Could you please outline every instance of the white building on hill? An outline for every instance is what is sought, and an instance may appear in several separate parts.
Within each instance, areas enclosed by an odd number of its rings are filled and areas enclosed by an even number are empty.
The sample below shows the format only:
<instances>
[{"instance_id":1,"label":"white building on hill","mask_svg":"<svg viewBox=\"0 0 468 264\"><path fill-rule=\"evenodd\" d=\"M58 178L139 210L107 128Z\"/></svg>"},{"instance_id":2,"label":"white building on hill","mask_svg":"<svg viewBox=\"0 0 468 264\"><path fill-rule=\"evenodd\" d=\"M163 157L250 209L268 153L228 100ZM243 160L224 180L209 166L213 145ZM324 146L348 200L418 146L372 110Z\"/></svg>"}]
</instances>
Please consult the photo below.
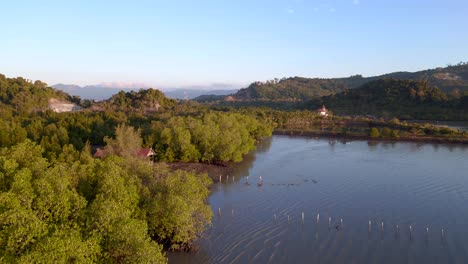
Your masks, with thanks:
<instances>
[{"instance_id":1,"label":"white building on hill","mask_svg":"<svg viewBox=\"0 0 468 264\"><path fill-rule=\"evenodd\" d=\"M324 105L321 105L323 106L315 111L322 116L327 116L329 115L329 111L326 109Z\"/></svg>"}]
</instances>

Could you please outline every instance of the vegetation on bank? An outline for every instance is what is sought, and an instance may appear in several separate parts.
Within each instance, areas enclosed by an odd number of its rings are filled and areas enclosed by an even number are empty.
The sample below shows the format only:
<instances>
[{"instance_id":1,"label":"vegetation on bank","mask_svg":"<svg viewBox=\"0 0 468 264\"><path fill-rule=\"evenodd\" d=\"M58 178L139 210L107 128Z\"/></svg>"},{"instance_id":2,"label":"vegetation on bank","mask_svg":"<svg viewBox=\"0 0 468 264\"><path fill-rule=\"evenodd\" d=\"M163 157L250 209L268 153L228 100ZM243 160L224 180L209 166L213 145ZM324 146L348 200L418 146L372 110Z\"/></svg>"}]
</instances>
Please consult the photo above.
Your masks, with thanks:
<instances>
[{"instance_id":1,"label":"vegetation on bank","mask_svg":"<svg viewBox=\"0 0 468 264\"><path fill-rule=\"evenodd\" d=\"M242 160L242 156L255 149L256 141L264 137L271 136L272 129L268 122L262 122L249 116L233 113L210 112L199 116L192 116L184 117L178 116L169 118L168 120L152 122L151 131L150 135L155 147L158 160L173 162L176 161L191 162L224 162L231 161L238 162Z\"/></svg>"},{"instance_id":2,"label":"vegetation on bank","mask_svg":"<svg viewBox=\"0 0 468 264\"><path fill-rule=\"evenodd\" d=\"M279 111L271 113L276 126L275 131L279 133L306 134L320 136L329 136L348 137L378 139L405 140L435 141L440 142L468 143L468 133L457 129L429 124L421 124L402 121L396 118L390 119L367 117L343 117L339 116L323 117L314 112L304 111L300 111L286 112Z\"/></svg>"},{"instance_id":3,"label":"vegetation on bank","mask_svg":"<svg viewBox=\"0 0 468 264\"><path fill-rule=\"evenodd\" d=\"M207 185L211 182L206 175L196 175L183 171L170 172L166 167L160 164L152 165L146 161L130 160L115 156L110 156L102 160L92 158L89 149L78 152L71 146L66 147L58 158L52 162L43 157L43 149L35 143L28 141L0 150L0 227L0 243L1 261L8 263L36 263L99 262L128 263L165 263L166 259L162 250L164 245L174 248L186 248L204 229L210 222L212 214L211 209L204 202L208 195Z\"/></svg>"},{"instance_id":4,"label":"vegetation on bank","mask_svg":"<svg viewBox=\"0 0 468 264\"><path fill-rule=\"evenodd\" d=\"M425 81L404 80L387 78L369 82L357 88L343 90L342 92L321 97L317 97L309 100L291 100L261 99L224 101L204 101L205 104L215 108L221 108L236 109L248 107L258 108L260 107L286 111L309 110L315 110L324 105L338 115L372 115L370 116L389 118L396 117L400 119L443 120L468 120L468 91L462 92L458 91L454 93L445 93L436 86L432 86L429 82Z\"/></svg>"}]
</instances>

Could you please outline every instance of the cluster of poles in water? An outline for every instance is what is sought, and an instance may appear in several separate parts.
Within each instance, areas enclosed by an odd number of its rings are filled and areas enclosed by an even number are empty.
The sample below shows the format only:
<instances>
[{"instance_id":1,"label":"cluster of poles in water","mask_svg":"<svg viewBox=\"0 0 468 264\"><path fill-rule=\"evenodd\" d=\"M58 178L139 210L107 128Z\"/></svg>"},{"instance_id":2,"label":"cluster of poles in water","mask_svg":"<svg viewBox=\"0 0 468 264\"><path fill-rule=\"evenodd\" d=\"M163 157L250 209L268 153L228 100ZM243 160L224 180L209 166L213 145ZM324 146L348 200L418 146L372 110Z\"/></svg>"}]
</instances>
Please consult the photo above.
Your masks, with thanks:
<instances>
[{"instance_id":1,"label":"cluster of poles in water","mask_svg":"<svg viewBox=\"0 0 468 264\"><path fill-rule=\"evenodd\" d=\"M332 217L328 217L328 228L330 229L334 228L338 231L342 230L344 226L343 218L340 218L339 222L337 222L332 224ZM412 240L414 235L414 229L413 225L409 225L408 229L409 235L409 239ZM399 235L401 232L400 225L396 224L394 227L395 235ZM444 240L446 236L446 230L442 227L440 231L441 239ZM370 219L368 222L368 232L371 233L373 228L373 223ZM385 226L383 221L381 221L380 224L374 223L380 226L380 230L382 233L386 230L384 228ZM425 230L426 238L428 238L430 232L429 225L425 225ZM301 214L301 224L304 225L305 223L305 215L303 211ZM316 216L316 224L320 224L320 215L319 212ZM291 220L290 215L287 215L287 223L290 224ZM222 214L221 208L218 208L218 214L220 218ZM274 221L277 222L278 218L275 213L273 216ZM234 216L234 209L232 209L232 216Z\"/></svg>"},{"instance_id":2,"label":"cluster of poles in water","mask_svg":"<svg viewBox=\"0 0 468 264\"><path fill-rule=\"evenodd\" d=\"M257 186L262 186L263 184L263 180L262 176L259 176L258 183L257 181ZM250 185L249 178L250 177L246 176L246 180L245 184L248 185ZM222 177L220 174L219 179L219 183L222 183ZM226 180L228 183L229 179L229 175L226 176ZM232 177L232 182L235 182L235 176Z\"/></svg>"},{"instance_id":3,"label":"cluster of poles in water","mask_svg":"<svg viewBox=\"0 0 468 264\"><path fill-rule=\"evenodd\" d=\"M339 222L332 224L332 217L328 217L328 229L334 228L339 231L343 229L343 220L341 217ZM408 229L409 235L409 239L412 240L413 238L414 229L413 225L409 225ZM398 235L401 233L400 227L397 223L394 228L395 234ZM440 231L441 239L444 240L446 235L445 229L442 227ZM368 232L371 233L372 231L373 223L370 219L368 222ZM263 186L263 181L262 176L260 176L257 183L257 186ZM380 231L383 233L385 229L384 228L385 226L383 220L380 223ZM429 235L429 225L425 225L425 229L426 239ZM305 221L305 216L303 211L301 214L301 224L304 225ZM319 224L320 220L320 215L321 214L317 213L316 220L316 224ZM247 175L246 178L245 184L250 186L249 178ZM273 216L275 223L279 219L275 213ZM287 215L287 221L289 225L291 220L290 215ZM222 213L221 212L221 208L218 208L218 214L221 218ZM219 176L219 183L222 183L222 176ZM232 178L232 182L236 181L234 175ZM229 181L229 175L226 176L226 181ZM234 209L232 209L232 215L234 215ZM379 223L374 223L377 224Z\"/></svg>"}]
</instances>

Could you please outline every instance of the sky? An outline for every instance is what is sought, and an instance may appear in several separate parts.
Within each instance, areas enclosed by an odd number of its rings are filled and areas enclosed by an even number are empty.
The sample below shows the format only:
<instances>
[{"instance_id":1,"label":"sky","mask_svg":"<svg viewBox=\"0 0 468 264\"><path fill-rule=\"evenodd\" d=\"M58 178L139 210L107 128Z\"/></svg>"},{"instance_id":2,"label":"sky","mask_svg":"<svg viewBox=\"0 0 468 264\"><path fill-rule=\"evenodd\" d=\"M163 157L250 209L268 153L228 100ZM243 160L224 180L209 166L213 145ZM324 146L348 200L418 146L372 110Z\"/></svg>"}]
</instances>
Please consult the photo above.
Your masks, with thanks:
<instances>
[{"instance_id":1,"label":"sky","mask_svg":"<svg viewBox=\"0 0 468 264\"><path fill-rule=\"evenodd\" d=\"M251 82L292 76L313 77L345 77L356 74L371 76L397 71L415 71L468 61L468 1L464 0L256 0L156 0L152 1L86 0L77 1L19 0L12 1L0 0L0 73L13 77L21 76L27 79L44 81L50 85L58 83L85 85L104 83L123 86L180 87L184 86L222 84L245 86Z\"/></svg>"}]
</instances>

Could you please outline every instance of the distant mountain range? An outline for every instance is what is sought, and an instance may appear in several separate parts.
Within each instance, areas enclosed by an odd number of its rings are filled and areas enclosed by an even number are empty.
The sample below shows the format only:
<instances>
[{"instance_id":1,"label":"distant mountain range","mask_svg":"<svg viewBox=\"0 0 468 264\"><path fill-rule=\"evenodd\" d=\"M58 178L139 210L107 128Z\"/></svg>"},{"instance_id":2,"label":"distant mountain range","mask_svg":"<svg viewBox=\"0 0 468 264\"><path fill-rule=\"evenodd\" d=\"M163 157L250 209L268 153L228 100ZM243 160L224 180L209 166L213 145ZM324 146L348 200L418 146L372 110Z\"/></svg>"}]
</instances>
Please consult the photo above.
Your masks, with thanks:
<instances>
[{"instance_id":1,"label":"distant mountain range","mask_svg":"<svg viewBox=\"0 0 468 264\"><path fill-rule=\"evenodd\" d=\"M81 86L70 84L72 85L64 84L58 84L51 86L54 88L65 92L74 96L78 96L82 99L87 99L99 101L109 99L113 95L121 91L128 92L133 90L136 91L141 90L137 88L111 87L100 85ZM232 94L238 91L234 86L223 84L214 84L209 86L194 86L186 88L181 88L163 89L164 94L169 98L178 99L192 99L201 95L227 95ZM144 87L141 89L147 89L150 87Z\"/></svg>"},{"instance_id":2,"label":"distant mountain range","mask_svg":"<svg viewBox=\"0 0 468 264\"><path fill-rule=\"evenodd\" d=\"M224 96L236 93L239 89L220 90L216 90L196 89L173 89L175 90L164 91L165 95L170 98L177 99L193 99L197 97L205 95L209 95Z\"/></svg>"},{"instance_id":3,"label":"distant mountain range","mask_svg":"<svg viewBox=\"0 0 468 264\"><path fill-rule=\"evenodd\" d=\"M97 85L93 85L81 87L81 86L70 84L72 85L66 84L57 84L52 86L54 89L61 90L69 94L74 96L78 96L82 99L87 99L101 101L110 98L112 95L117 93L122 90L128 92L136 89L124 88L117 88L105 87Z\"/></svg>"}]
</instances>

